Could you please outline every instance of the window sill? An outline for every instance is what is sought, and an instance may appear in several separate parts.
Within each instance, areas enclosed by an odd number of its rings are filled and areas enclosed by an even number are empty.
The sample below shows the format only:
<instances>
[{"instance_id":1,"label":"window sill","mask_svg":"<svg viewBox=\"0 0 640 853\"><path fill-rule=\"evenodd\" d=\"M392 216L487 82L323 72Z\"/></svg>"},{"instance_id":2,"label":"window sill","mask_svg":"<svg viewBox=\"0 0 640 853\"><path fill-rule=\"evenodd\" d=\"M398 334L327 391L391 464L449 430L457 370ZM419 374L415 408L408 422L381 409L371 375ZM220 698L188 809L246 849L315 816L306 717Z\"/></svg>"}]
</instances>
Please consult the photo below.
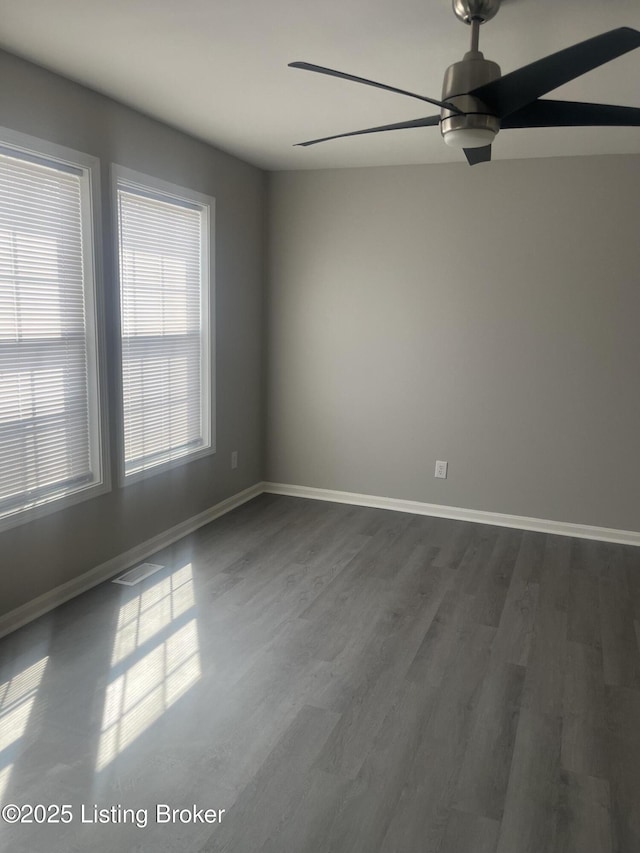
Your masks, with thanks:
<instances>
[{"instance_id":1,"label":"window sill","mask_svg":"<svg viewBox=\"0 0 640 853\"><path fill-rule=\"evenodd\" d=\"M40 503L21 509L0 516L0 533L63 510L106 493L110 492L110 485L107 481L83 487L74 492L58 497L53 497Z\"/></svg>"},{"instance_id":2,"label":"window sill","mask_svg":"<svg viewBox=\"0 0 640 853\"><path fill-rule=\"evenodd\" d=\"M120 485L124 487L129 485L160 474L202 458L215 454L215 447L211 445L195 451L138 471L127 474L122 470L120 474Z\"/></svg>"}]
</instances>

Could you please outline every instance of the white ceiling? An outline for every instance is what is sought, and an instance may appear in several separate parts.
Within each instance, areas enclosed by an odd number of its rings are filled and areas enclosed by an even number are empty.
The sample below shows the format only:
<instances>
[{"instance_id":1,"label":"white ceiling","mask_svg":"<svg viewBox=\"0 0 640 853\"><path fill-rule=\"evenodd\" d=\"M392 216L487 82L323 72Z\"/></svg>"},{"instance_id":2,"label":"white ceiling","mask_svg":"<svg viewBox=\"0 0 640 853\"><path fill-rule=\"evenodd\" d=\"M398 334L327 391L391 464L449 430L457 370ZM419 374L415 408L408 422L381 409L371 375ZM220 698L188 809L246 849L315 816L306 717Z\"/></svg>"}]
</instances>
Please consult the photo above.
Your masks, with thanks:
<instances>
[{"instance_id":1,"label":"white ceiling","mask_svg":"<svg viewBox=\"0 0 640 853\"><path fill-rule=\"evenodd\" d=\"M422 116L438 111L411 99L349 82L286 67L288 62L301 59L439 98L445 66L461 59L468 46L469 29L454 17L448 0L179 0L1 0L0 46L182 129L256 165L270 170L446 162L460 160L461 154L445 146L437 128L407 130L333 141L308 149L291 147L298 141ZM499 63L504 73L562 48L618 26L640 27L639 0L505 0L497 17L482 27L480 45L486 57ZM557 128L503 131L494 143L494 159L640 152L640 128ZM557 90L553 97L640 107L640 50L636 50Z\"/></svg>"}]
</instances>

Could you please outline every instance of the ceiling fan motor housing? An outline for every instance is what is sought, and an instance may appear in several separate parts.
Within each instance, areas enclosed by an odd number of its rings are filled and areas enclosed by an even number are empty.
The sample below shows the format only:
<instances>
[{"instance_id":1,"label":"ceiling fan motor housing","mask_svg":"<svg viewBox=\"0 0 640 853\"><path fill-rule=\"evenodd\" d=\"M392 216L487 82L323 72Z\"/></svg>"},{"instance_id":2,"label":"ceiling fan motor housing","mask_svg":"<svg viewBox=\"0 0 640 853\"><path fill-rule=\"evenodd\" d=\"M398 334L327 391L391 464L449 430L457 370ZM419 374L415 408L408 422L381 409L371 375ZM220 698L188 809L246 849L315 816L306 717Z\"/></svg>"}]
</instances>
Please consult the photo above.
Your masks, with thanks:
<instances>
[{"instance_id":1,"label":"ceiling fan motor housing","mask_svg":"<svg viewBox=\"0 0 640 853\"><path fill-rule=\"evenodd\" d=\"M460 131L477 132L479 139L484 133L489 141L491 134L496 135L500 128L500 121L483 102L467 93L501 77L501 69L497 63L485 59L481 51L469 51L460 62L452 64L446 71L443 83L442 100L451 103L463 111L464 115L442 108L440 126L445 142L460 147L458 140L461 136Z\"/></svg>"}]
</instances>

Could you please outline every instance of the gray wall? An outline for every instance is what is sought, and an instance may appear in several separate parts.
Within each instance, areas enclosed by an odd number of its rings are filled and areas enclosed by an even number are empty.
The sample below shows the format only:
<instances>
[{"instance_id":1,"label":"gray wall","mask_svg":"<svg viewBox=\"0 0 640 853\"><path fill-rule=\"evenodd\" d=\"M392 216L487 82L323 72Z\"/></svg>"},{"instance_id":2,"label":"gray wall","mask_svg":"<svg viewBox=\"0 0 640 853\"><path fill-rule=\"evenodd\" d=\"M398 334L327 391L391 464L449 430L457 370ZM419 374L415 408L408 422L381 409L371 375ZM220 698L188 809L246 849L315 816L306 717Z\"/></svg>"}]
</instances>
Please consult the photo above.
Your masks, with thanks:
<instances>
[{"instance_id":1,"label":"gray wall","mask_svg":"<svg viewBox=\"0 0 640 853\"><path fill-rule=\"evenodd\" d=\"M115 448L112 443L113 492L0 534L0 615L263 479L263 305L265 178L264 173L179 132L60 77L0 51L0 124L101 158L106 291L108 298L107 331L112 327L114 279L110 250L111 242L109 163L114 162L216 197L216 314L217 454L120 489L115 478ZM239 450L239 469L230 470L230 450ZM116 365L112 357L109 364L112 390Z\"/></svg>"},{"instance_id":2,"label":"gray wall","mask_svg":"<svg viewBox=\"0 0 640 853\"><path fill-rule=\"evenodd\" d=\"M640 531L640 156L503 161L470 169L466 164L273 174L270 178L270 260L267 476L269 480L564 521ZM433 479L435 459L449 460L449 480Z\"/></svg>"}]
</instances>

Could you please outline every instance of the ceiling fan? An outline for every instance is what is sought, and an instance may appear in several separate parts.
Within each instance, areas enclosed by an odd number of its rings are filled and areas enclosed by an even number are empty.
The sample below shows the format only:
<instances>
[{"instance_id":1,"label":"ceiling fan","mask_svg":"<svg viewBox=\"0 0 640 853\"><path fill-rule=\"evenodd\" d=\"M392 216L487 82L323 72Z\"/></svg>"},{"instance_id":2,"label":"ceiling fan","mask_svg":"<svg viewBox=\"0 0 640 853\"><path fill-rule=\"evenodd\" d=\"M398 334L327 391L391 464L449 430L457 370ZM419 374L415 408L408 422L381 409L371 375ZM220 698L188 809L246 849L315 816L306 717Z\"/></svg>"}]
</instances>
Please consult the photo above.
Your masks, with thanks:
<instances>
[{"instance_id":1,"label":"ceiling fan","mask_svg":"<svg viewBox=\"0 0 640 853\"><path fill-rule=\"evenodd\" d=\"M453 11L460 20L471 26L471 47L462 60L450 66L445 73L441 101L360 77L304 62L292 62L289 66L357 82L414 98L441 107L440 113L422 118L330 136L297 144L304 147L338 138L395 130L439 125L445 142L463 150L470 165L491 160L491 144L501 129L537 127L580 126L640 126L640 108L542 99L545 94L603 64L640 46L640 31L625 27L615 29L562 50L503 76L497 64L484 58L478 48L480 26L498 13L501 0L453 0Z\"/></svg>"}]
</instances>

